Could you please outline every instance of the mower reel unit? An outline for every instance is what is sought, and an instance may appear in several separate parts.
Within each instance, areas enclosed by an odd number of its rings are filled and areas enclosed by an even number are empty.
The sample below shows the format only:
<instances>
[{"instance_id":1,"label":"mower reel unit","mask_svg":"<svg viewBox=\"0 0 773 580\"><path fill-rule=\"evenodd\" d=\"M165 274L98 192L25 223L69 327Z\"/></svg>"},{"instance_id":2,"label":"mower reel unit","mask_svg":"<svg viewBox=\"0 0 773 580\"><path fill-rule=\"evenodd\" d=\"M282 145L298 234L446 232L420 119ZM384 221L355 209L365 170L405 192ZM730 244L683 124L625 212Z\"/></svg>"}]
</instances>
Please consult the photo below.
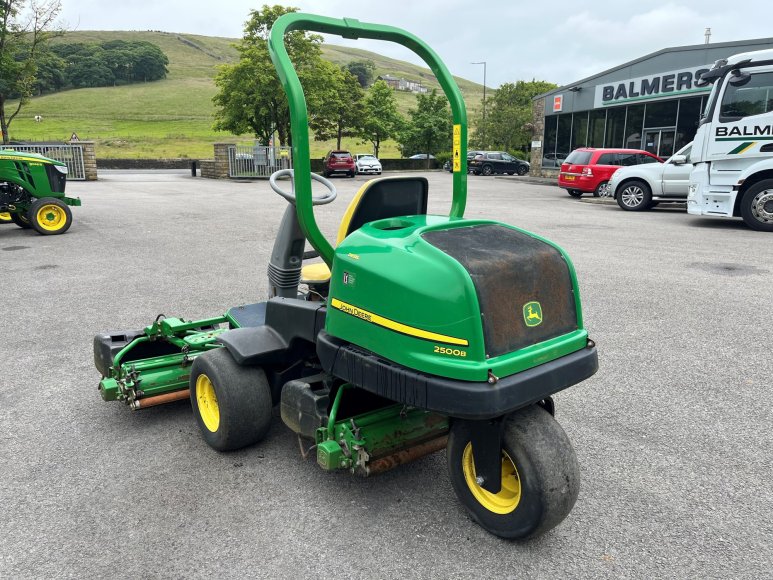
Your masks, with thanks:
<instances>
[{"instance_id":1,"label":"mower reel unit","mask_svg":"<svg viewBox=\"0 0 773 580\"><path fill-rule=\"evenodd\" d=\"M273 407L279 405L283 422L298 435L304 457L313 451L321 468L369 476L446 448L449 474L457 496L472 518L493 535L524 540L552 529L570 513L579 492L579 469L572 445L554 417L553 394L590 377L598 369L597 352L584 327L577 281L570 258L557 245L521 229L495 221L463 219L467 185L466 152L467 126L465 105L453 78L435 53L417 37L397 28L290 12L277 19L270 33L269 52L289 99L295 170L273 175L270 186L288 201L268 266L269 300L231 309L222 317L192 322L162 317L143 331L107 333L95 337L95 361L103 377L99 389L106 400L121 399L135 409L189 396L200 431L209 445L222 452L260 442L270 426ZM321 234L312 207L335 200L335 188L325 179L311 174L306 104L302 89L284 46L285 33L298 30L393 41L412 49L429 65L450 101L454 121L453 199L449 216L427 215L428 181L422 177L384 177L365 182L346 211L334 245ZM307 241L323 262L303 267ZM321 182L331 191L312 197L312 178ZM276 178L293 177L294 193L285 191Z\"/></svg>"},{"instance_id":2,"label":"mower reel unit","mask_svg":"<svg viewBox=\"0 0 773 580\"><path fill-rule=\"evenodd\" d=\"M72 215L69 206L81 206L81 200L64 196L67 172L66 164L37 154L3 149L0 153L0 223L12 222L23 228L31 228L43 235L53 235L65 233L72 223Z\"/></svg>"}]
</instances>

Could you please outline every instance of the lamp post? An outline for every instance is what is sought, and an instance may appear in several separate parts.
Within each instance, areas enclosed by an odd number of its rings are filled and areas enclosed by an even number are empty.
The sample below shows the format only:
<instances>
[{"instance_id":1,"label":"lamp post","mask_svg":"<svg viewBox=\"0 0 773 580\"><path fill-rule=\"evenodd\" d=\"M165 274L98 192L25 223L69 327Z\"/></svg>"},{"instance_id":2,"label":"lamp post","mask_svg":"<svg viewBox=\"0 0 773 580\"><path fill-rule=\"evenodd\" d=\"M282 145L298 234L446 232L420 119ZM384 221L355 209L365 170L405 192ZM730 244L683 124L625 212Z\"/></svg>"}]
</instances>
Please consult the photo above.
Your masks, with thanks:
<instances>
[{"instance_id":1,"label":"lamp post","mask_svg":"<svg viewBox=\"0 0 773 580\"><path fill-rule=\"evenodd\" d=\"M470 64L479 65L483 65L483 125L481 135L482 146L486 148L487 144L485 139L486 121L486 61L481 61L479 62L473 62Z\"/></svg>"}]
</instances>

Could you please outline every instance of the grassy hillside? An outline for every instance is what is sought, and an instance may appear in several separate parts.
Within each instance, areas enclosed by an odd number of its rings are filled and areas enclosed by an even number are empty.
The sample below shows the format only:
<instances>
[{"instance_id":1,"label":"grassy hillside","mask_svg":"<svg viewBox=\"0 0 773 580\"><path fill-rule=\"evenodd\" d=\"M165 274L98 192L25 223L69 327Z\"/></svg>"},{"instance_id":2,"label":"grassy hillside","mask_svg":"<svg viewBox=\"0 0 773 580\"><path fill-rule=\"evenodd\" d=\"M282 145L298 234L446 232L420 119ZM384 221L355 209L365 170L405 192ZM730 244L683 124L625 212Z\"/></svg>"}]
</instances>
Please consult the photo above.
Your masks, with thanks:
<instances>
[{"instance_id":1,"label":"grassy hillside","mask_svg":"<svg viewBox=\"0 0 773 580\"><path fill-rule=\"evenodd\" d=\"M64 141L75 131L82 140L96 140L98 157L136 158L211 157L213 142L251 140L249 135L237 136L212 130L214 107L211 100L217 91L213 81L219 65L233 62L238 58L233 39L161 32L86 31L67 34L61 42L99 42L117 39L132 41L145 40L158 45L169 58L169 74L166 80L125 86L73 90L33 98L12 123L10 133L13 140L39 140ZM388 74L418 81L431 88L439 87L430 70L361 50L325 44L323 50L325 58L339 65L353 60L370 58L376 65L376 74ZM477 109L482 98L482 86L457 78L469 109ZM403 113L415 105L415 95L397 92L398 105ZM314 142L312 146L312 156L322 156L334 143ZM395 143L387 143L380 154L384 157L399 157ZM366 151L369 147L349 138L344 146L359 151ZM34 121L36 114L44 118L39 124Z\"/></svg>"}]
</instances>

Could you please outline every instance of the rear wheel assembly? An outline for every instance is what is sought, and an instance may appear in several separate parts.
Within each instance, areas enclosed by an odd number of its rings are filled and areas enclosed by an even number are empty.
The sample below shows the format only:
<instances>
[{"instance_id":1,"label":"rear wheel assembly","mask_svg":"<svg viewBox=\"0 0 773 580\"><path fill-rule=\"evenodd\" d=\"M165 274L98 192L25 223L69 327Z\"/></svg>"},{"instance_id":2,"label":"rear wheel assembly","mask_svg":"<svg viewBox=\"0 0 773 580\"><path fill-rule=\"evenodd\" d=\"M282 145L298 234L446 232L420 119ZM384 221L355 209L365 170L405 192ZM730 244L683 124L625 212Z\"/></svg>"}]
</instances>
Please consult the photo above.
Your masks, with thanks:
<instances>
[{"instance_id":1,"label":"rear wheel assembly","mask_svg":"<svg viewBox=\"0 0 773 580\"><path fill-rule=\"evenodd\" d=\"M15 212L10 214L12 222L18 226L24 229L28 229L32 227L26 213L23 214Z\"/></svg>"},{"instance_id":2,"label":"rear wheel assembly","mask_svg":"<svg viewBox=\"0 0 773 580\"><path fill-rule=\"evenodd\" d=\"M262 440L270 427L272 408L271 392L264 372L260 367L239 366L226 348L218 348L197 357L191 369L190 386L190 396L194 416L204 439L211 447L219 451L237 450Z\"/></svg>"},{"instance_id":3,"label":"rear wheel assembly","mask_svg":"<svg viewBox=\"0 0 773 580\"><path fill-rule=\"evenodd\" d=\"M72 215L68 206L59 199L49 197L37 199L31 206L28 216L32 227L39 233L43 235L53 235L65 233L72 224Z\"/></svg>"},{"instance_id":4,"label":"rear wheel assembly","mask_svg":"<svg viewBox=\"0 0 773 580\"><path fill-rule=\"evenodd\" d=\"M584 193L580 191L575 189L569 189L571 190L567 190L568 194L573 197L578 198L582 197L583 194Z\"/></svg>"},{"instance_id":5,"label":"rear wheel assembly","mask_svg":"<svg viewBox=\"0 0 773 580\"><path fill-rule=\"evenodd\" d=\"M552 416L540 406L531 406L515 412L505 418L501 452L501 490L495 494L484 489L476 475L469 426L464 421L452 424L447 450L448 467L451 481L457 496L472 518L491 534L510 539L527 539L544 533L556 526L569 514L579 494L579 468L575 453L567 436Z\"/></svg>"}]
</instances>

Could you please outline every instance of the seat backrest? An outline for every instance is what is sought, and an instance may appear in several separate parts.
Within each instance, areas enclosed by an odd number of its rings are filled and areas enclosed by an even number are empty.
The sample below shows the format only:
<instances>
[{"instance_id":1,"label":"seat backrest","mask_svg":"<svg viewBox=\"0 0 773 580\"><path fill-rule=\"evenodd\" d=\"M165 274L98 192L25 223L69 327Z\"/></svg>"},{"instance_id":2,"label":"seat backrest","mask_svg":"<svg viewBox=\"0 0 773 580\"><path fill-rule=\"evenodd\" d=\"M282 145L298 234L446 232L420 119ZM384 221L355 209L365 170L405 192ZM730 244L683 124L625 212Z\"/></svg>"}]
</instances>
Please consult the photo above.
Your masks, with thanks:
<instances>
[{"instance_id":1,"label":"seat backrest","mask_svg":"<svg viewBox=\"0 0 773 580\"><path fill-rule=\"evenodd\" d=\"M425 177L403 176L377 178L366 182L360 189L350 203L342 219L337 236L336 245L341 243L345 237L366 223L382 219L411 215L425 215L427 211L428 189L428 181Z\"/></svg>"}]
</instances>

